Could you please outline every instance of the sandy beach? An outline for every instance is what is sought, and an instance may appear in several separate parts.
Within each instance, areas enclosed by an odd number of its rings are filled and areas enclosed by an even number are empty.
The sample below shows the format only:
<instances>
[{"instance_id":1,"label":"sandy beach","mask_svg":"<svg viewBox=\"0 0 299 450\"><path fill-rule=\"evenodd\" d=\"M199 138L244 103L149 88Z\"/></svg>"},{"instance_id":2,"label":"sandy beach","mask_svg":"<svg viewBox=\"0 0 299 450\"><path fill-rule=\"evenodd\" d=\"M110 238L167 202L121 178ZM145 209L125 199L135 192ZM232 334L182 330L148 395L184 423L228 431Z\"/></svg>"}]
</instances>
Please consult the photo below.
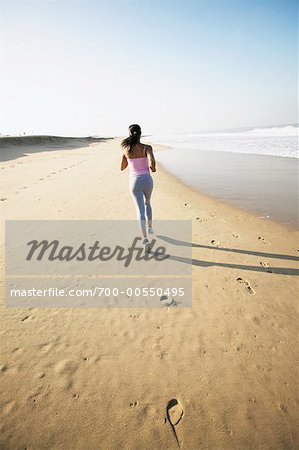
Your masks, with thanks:
<instances>
[{"instance_id":1,"label":"sandy beach","mask_svg":"<svg viewBox=\"0 0 299 450\"><path fill-rule=\"evenodd\" d=\"M134 205L128 190L128 173L120 171L120 138L91 143L87 146L62 144L12 146L2 150L0 190L1 232L0 262L1 266L0 355L0 448L19 450L55 449L60 450L115 449L215 449L219 450L282 449L298 449L298 381L296 369L298 336L298 232L281 224L266 220L188 188L159 167L153 176L155 186L152 200L154 219L192 220L192 269L193 291L191 308L167 308L29 309L6 308L4 302L4 221L8 219L128 220L136 217ZM154 150L164 148L157 145Z\"/></svg>"}]
</instances>

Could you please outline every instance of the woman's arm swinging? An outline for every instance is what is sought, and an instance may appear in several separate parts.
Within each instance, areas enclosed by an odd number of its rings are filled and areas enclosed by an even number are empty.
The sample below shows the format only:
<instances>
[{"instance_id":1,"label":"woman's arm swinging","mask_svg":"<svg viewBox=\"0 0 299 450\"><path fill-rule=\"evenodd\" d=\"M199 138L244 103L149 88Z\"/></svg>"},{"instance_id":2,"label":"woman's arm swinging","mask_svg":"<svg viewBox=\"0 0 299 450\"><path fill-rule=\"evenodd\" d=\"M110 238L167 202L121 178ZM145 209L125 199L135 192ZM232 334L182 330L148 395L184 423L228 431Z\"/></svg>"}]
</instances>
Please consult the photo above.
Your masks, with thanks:
<instances>
[{"instance_id":1,"label":"woman's arm swinging","mask_svg":"<svg viewBox=\"0 0 299 450\"><path fill-rule=\"evenodd\" d=\"M147 155L149 156L150 164L150 168L152 172L156 172L156 163L152 148L151 146L147 146Z\"/></svg>"},{"instance_id":2,"label":"woman's arm swinging","mask_svg":"<svg viewBox=\"0 0 299 450\"><path fill-rule=\"evenodd\" d=\"M123 155L122 158L121 162L121 166L120 170L123 171L128 165L127 159L125 155Z\"/></svg>"}]
</instances>

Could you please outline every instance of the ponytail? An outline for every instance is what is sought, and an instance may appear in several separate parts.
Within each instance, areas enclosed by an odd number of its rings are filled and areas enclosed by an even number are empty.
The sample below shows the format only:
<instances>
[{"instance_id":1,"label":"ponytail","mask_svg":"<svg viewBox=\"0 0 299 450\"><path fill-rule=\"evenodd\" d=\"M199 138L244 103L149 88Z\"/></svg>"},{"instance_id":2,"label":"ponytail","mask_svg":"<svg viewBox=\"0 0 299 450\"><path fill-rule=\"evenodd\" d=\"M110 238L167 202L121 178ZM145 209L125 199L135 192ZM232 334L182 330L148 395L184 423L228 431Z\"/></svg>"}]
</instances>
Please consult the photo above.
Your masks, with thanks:
<instances>
[{"instance_id":1,"label":"ponytail","mask_svg":"<svg viewBox=\"0 0 299 450\"><path fill-rule=\"evenodd\" d=\"M130 136L122 140L121 145L124 148L128 148L128 152L130 153L133 145L138 143L140 140L141 133L141 129L139 125L135 124L134 124L129 127Z\"/></svg>"}]
</instances>

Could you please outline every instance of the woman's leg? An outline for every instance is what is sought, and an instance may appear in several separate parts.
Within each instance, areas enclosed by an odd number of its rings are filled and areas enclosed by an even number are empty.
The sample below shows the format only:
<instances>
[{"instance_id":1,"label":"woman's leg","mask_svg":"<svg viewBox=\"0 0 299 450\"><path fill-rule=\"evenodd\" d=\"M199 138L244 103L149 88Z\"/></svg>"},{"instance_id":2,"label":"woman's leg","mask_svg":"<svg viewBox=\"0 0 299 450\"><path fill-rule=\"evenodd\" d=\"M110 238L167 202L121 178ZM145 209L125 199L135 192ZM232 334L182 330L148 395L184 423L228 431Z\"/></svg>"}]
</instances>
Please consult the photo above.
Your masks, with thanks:
<instances>
[{"instance_id":1,"label":"woman's leg","mask_svg":"<svg viewBox=\"0 0 299 450\"><path fill-rule=\"evenodd\" d=\"M152 209L150 201L151 200L151 196L153 189L153 180L151 176L149 175L146 180L144 188L145 203L147 220L148 220L148 226L151 227L152 227Z\"/></svg>"},{"instance_id":2,"label":"woman's leg","mask_svg":"<svg viewBox=\"0 0 299 450\"><path fill-rule=\"evenodd\" d=\"M141 221L140 222L140 225L143 236L145 238L147 237L146 228L145 205L144 202L144 197L143 190L141 185L141 180L137 178L131 181L130 186L131 193L133 197L136 209L137 215L137 220Z\"/></svg>"}]
</instances>

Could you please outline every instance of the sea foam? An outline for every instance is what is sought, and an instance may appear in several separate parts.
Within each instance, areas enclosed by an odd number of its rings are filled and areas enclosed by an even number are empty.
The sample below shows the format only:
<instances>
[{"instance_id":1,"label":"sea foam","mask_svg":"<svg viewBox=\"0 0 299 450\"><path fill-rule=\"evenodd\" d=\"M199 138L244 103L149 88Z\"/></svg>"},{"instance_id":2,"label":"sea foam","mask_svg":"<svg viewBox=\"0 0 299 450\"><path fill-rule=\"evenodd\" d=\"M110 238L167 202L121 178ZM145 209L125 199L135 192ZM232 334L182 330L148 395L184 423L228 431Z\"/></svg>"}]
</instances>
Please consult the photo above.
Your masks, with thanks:
<instances>
[{"instance_id":1,"label":"sea foam","mask_svg":"<svg viewBox=\"0 0 299 450\"><path fill-rule=\"evenodd\" d=\"M298 158L298 127L293 125L287 125L289 126L256 128L210 132L155 135L148 136L151 142L155 143L168 145L174 148L187 150L189 149L233 152L242 153L248 153L286 157Z\"/></svg>"}]
</instances>

